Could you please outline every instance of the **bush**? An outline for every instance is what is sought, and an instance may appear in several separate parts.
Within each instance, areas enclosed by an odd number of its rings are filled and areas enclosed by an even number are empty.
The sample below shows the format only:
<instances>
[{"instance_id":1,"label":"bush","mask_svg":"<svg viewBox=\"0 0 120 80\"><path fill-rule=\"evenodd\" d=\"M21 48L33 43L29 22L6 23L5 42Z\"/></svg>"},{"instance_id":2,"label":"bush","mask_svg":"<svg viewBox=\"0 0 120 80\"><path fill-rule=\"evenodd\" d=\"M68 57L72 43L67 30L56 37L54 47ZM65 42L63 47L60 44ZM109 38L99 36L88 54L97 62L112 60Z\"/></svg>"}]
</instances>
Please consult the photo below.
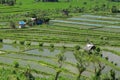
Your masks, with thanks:
<instances>
[{"instance_id":1,"label":"bush","mask_svg":"<svg viewBox=\"0 0 120 80\"><path fill-rule=\"evenodd\" d=\"M20 44L23 45L24 45L25 41L20 41Z\"/></svg>"},{"instance_id":2,"label":"bush","mask_svg":"<svg viewBox=\"0 0 120 80\"><path fill-rule=\"evenodd\" d=\"M50 47L53 48L54 48L54 44L50 44Z\"/></svg>"},{"instance_id":3,"label":"bush","mask_svg":"<svg viewBox=\"0 0 120 80\"><path fill-rule=\"evenodd\" d=\"M97 52L100 52L101 50L98 46L96 49Z\"/></svg>"},{"instance_id":4,"label":"bush","mask_svg":"<svg viewBox=\"0 0 120 80\"><path fill-rule=\"evenodd\" d=\"M25 44L26 45L31 45L31 42L30 41L26 41Z\"/></svg>"},{"instance_id":5,"label":"bush","mask_svg":"<svg viewBox=\"0 0 120 80\"><path fill-rule=\"evenodd\" d=\"M66 46L63 45L62 48L65 49L66 49Z\"/></svg>"},{"instance_id":6,"label":"bush","mask_svg":"<svg viewBox=\"0 0 120 80\"><path fill-rule=\"evenodd\" d=\"M77 44L75 47L75 50L79 50L80 48L79 44L78 46Z\"/></svg>"},{"instance_id":7,"label":"bush","mask_svg":"<svg viewBox=\"0 0 120 80\"><path fill-rule=\"evenodd\" d=\"M18 68L19 67L19 63L15 61L14 61L13 65L14 63L14 68Z\"/></svg>"},{"instance_id":8,"label":"bush","mask_svg":"<svg viewBox=\"0 0 120 80\"><path fill-rule=\"evenodd\" d=\"M11 21L10 22L10 28L15 29L16 27L15 22Z\"/></svg>"},{"instance_id":9,"label":"bush","mask_svg":"<svg viewBox=\"0 0 120 80\"><path fill-rule=\"evenodd\" d=\"M3 42L3 39L0 39L0 42Z\"/></svg>"},{"instance_id":10,"label":"bush","mask_svg":"<svg viewBox=\"0 0 120 80\"><path fill-rule=\"evenodd\" d=\"M39 43L39 47L40 45L42 48L43 44L44 43Z\"/></svg>"},{"instance_id":11,"label":"bush","mask_svg":"<svg viewBox=\"0 0 120 80\"><path fill-rule=\"evenodd\" d=\"M117 63L113 64L116 66L117 66Z\"/></svg>"},{"instance_id":12,"label":"bush","mask_svg":"<svg viewBox=\"0 0 120 80\"><path fill-rule=\"evenodd\" d=\"M16 44L18 42L15 40L14 39L13 44Z\"/></svg>"},{"instance_id":13,"label":"bush","mask_svg":"<svg viewBox=\"0 0 120 80\"><path fill-rule=\"evenodd\" d=\"M106 57L104 58L107 60L110 58Z\"/></svg>"}]
</instances>

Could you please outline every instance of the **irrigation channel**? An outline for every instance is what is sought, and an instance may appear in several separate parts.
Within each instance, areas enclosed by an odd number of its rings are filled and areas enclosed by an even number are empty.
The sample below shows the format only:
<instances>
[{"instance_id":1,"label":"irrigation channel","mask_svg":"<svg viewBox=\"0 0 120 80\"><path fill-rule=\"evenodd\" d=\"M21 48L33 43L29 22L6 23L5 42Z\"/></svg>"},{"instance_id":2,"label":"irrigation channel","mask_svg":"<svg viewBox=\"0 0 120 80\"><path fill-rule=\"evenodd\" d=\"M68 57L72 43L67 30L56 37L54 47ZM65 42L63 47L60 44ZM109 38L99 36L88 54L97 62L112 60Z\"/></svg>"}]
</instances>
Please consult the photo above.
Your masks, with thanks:
<instances>
[{"instance_id":1,"label":"irrigation channel","mask_svg":"<svg viewBox=\"0 0 120 80\"><path fill-rule=\"evenodd\" d=\"M31 68L31 69L43 72L49 74L54 74L55 76L55 71L56 73L55 67L58 67L58 63L57 60L56 55L60 53L60 49L58 49L58 48L51 51L49 47L47 47L35 48L35 49L33 48L22 46L6 44L1 44L0 51L1 49L0 59L0 63L6 64L11 66L14 61L18 61L20 65L20 67L25 68L28 64ZM76 75L78 74L77 68L75 67L77 63L77 62L73 54L73 51L66 50L64 54L66 58L66 60L63 66L63 69L67 70L65 71L64 71L60 74L63 76L67 76L71 78L72 78L76 77L71 75L71 74ZM103 56L103 57L107 57L109 58L108 62L114 61L113 62L113 63L117 63L117 66L120 66L120 56L117 55L111 52L105 51L102 52ZM93 67L94 68L92 64L91 65L87 67L88 71L84 72L83 75L88 76L89 76L94 73L90 71L92 71ZM106 65L106 67L104 71L103 72L103 73L107 73L111 68L112 70L112 66L108 65ZM120 73L116 68L115 70L117 74L118 77ZM39 76L38 74L37 76Z\"/></svg>"}]
</instances>

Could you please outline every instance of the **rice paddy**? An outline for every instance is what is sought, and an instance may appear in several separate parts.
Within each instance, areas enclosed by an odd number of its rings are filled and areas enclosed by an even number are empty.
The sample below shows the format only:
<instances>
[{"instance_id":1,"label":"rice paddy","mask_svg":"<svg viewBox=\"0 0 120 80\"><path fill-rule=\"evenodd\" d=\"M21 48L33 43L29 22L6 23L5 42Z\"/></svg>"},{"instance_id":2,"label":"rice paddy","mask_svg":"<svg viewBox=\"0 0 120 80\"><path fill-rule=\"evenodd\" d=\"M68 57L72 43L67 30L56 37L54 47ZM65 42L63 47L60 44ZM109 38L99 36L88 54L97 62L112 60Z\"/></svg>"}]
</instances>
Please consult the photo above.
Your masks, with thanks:
<instances>
[{"instance_id":1,"label":"rice paddy","mask_svg":"<svg viewBox=\"0 0 120 80\"><path fill-rule=\"evenodd\" d=\"M35 77L35 80L55 80L56 75L59 74L58 80L109 80L114 80L112 76L112 70L116 80L120 78L120 33L120 17L119 13L117 14L110 14L109 10L114 4L118 5L120 3L110 3L105 12L102 13L99 11L95 13L89 13L94 9L95 5L89 5L93 1L88 1L85 6L86 1L82 0L80 2L81 2L79 6L79 1L77 3L73 1L68 3L63 1L53 3L52 2L44 3L42 2L36 3L32 1L30 2L26 0L25 2L17 0L17 4L13 7L5 7L1 5L0 6L1 13L0 18L0 74L0 80L26 80L25 73L29 73ZM19 28L18 20L19 21L24 19L29 20L31 17L27 15L32 15L34 11L37 16L41 16L45 15L45 17L50 17L49 24L36 25L32 26L26 25L26 28ZM87 43L92 42L96 48L92 51L86 51L85 48ZM69 16L64 16L61 12L61 8L67 9L71 12ZM81 8L82 7L86 8L84 12L77 12L75 9L76 5ZM11 20L15 22L15 29L11 29L9 25ZM94 3L101 5L103 3L95 1ZM31 5L25 5L29 3ZM48 9L49 6L52 9ZM33 80L30 77L29 80ZM20 7L20 2L22 4ZM1 75L6 75L2 77ZM109 1L105 1L106 3Z\"/></svg>"}]
</instances>

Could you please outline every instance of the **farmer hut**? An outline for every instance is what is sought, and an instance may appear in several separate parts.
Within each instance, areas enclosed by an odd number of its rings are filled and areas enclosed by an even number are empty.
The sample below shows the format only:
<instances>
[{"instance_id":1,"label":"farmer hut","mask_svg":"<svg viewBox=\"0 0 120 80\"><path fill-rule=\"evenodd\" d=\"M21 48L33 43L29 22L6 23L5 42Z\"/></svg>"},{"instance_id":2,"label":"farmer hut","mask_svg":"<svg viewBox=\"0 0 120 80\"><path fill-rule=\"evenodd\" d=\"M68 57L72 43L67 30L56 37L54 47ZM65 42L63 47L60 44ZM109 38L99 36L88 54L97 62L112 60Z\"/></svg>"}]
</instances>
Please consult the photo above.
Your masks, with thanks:
<instances>
[{"instance_id":1,"label":"farmer hut","mask_svg":"<svg viewBox=\"0 0 120 80\"><path fill-rule=\"evenodd\" d=\"M36 24L39 25L41 25L43 22L43 20L39 18L36 19Z\"/></svg>"},{"instance_id":2,"label":"farmer hut","mask_svg":"<svg viewBox=\"0 0 120 80\"><path fill-rule=\"evenodd\" d=\"M96 48L94 44L90 43L89 43L87 44L86 45L84 49L85 49L85 50L90 52L91 51L95 49Z\"/></svg>"},{"instance_id":3,"label":"farmer hut","mask_svg":"<svg viewBox=\"0 0 120 80\"><path fill-rule=\"evenodd\" d=\"M19 28L24 28L26 24L26 22L24 21L19 21Z\"/></svg>"}]
</instances>

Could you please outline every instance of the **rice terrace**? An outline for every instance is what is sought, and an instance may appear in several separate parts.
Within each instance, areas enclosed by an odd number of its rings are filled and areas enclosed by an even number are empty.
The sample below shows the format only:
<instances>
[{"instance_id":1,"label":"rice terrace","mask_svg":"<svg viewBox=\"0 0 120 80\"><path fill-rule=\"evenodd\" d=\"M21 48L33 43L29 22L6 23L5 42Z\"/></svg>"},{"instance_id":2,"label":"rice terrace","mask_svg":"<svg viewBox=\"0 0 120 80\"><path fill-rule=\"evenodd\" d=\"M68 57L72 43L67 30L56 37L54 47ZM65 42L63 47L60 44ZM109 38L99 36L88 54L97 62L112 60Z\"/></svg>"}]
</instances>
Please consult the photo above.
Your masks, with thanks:
<instances>
[{"instance_id":1,"label":"rice terrace","mask_svg":"<svg viewBox=\"0 0 120 80\"><path fill-rule=\"evenodd\" d=\"M0 0L0 80L120 80L120 0Z\"/></svg>"}]
</instances>

